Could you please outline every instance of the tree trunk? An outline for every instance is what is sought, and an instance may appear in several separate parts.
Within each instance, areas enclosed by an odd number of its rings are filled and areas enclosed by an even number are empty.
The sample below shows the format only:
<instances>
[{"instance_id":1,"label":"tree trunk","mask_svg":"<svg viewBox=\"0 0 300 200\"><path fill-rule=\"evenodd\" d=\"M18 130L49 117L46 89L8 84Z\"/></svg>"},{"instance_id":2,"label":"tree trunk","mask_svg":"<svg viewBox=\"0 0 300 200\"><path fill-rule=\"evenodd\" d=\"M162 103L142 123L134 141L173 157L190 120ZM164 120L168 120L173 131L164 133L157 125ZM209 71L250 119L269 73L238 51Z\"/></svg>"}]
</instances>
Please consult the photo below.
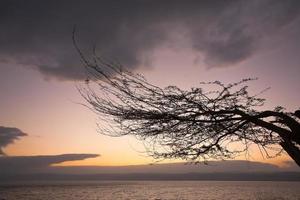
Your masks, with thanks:
<instances>
[{"instance_id":1,"label":"tree trunk","mask_svg":"<svg viewBox=\"0 0 300 200\"><path fill-rule=\"evenodd\" d=\"M300 168L300 149L294 144L293 144L292 140L286 139L284 139L280 144L283 148L289 155L297 164ZM300 147L300 144L298 144L299 145Z\"/></svg>"}]
</instances>

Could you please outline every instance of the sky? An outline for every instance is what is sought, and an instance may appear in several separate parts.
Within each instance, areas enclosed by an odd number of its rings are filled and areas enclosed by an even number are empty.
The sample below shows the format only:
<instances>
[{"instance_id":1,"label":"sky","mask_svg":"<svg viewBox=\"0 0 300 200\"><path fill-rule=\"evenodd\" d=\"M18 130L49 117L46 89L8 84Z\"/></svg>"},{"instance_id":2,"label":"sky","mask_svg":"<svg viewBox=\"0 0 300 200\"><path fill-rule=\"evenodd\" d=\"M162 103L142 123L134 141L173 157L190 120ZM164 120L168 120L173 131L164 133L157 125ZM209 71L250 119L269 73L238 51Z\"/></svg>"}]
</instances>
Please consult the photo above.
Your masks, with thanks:
<instances>
[{"instance_id":1,"label":"sky","mask_svg":"<svg viewBox=\"0 0 300 200\"><path fill-rule=\"evenodd\" d=\"M72 32L75 25L78 44L85 55L90 56L94 47L99 55L120 62L130 70L144 75L148 81L161 87L176 85L185 89L198 86L200 82L219 80L226 83L238 81L244 78L255 77L260 78L250 84L250 90L256 92L271 87L262 97L268 99L264 109L270 109L280 105L286 107L289 112L299 108L300 75L300 0L261 0L245 1L241 0L185 1L170 0L160 1L139 0L121 1L45 1L29 0L25 1L9 0L1 0L0 15L1 34L0 39L0 154L5 156L70 155L78 155L61 161L70 161L65 165L127 165L146 164L156 161L144 153L145 150L141 142L132 137L113 138L99 134L96 126L97 116L81 104L85 102L77 90L78 85L84 84L85 74L84 68L72 42ZM238 158L278 164L290 159L285 155L272 159L264 159L254 147L249 158L244 156Z\"/></svg>"}]
</instances>

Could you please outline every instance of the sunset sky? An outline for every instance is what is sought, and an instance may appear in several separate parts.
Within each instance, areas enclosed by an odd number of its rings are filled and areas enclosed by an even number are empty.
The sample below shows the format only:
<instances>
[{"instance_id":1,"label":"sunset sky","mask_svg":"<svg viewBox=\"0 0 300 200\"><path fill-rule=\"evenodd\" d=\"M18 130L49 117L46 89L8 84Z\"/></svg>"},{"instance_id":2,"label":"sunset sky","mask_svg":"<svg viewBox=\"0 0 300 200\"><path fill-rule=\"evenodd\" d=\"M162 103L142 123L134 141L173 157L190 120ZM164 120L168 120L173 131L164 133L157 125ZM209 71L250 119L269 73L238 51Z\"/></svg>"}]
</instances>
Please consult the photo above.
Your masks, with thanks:
<instances>
[{"instance_id":1,"label":"sunset sky","mask_svg":"<svg viewBox=\"0 0 300 200\"><path fill-rule=\"evenodd\" d=\"M300 0L261 0L245 1L241 0L191 1L168 0L164 1L137 0L123 1L34 1L1 0L0 21L1 28L0 42L0 154L10 156L55 155L62 154L91 154L90 159L72 162L71 165L128 165L152 163L153 159L145 154L143 144L132 137L113 138L99 134L96 126L97 116L81 104L84 100L76 89L78 85L84 84L85 75L83 66L72 42L72 30L76 24L78 43L86 55L90 55L95 45L99 55L118 61L131 70L143 74L149 82L162 87L175 85L185 89L198 86L200 82L219 80L226 83L238 81L244 78L255 77L260 78L250 84L250 90L254 93L270 87L272 88L261 96L267 99L264 109L271 109L278 105L285 107L289 112L300 108ZM264 159L254 147L251 157L242 156L238 159L247 159L265 162L278 163L288 159L285 155L272 159ZM95 154L102 155L95 158Z\"/></svg>"}]
</instances>

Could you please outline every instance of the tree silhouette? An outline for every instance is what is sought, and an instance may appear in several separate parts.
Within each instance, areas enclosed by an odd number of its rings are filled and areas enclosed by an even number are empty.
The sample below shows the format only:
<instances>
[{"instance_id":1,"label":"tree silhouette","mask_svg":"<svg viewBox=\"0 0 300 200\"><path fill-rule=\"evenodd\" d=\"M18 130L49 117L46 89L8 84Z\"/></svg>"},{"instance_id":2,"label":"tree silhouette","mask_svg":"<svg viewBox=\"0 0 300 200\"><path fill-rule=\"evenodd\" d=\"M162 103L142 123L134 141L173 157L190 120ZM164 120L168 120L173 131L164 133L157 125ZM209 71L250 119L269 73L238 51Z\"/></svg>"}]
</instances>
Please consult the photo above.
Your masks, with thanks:
<instances>
[{"instance_id":1,"label":"tree silhouette","mask_svg":"<svg viewBox=\"0 0 300 200\"><path fill-rule=\"evenodd\" d=\"M203 87L193 88L187 91L174 86L162 88L149 83L143 76L124 69L120 64L102 59L94 55L92 59L88 60L83 56L78 48L80 54L86 69L88 77L84 87L79 88L80 93L87 101L90 108L99 115L101 124L98 124L101 133L112 136L132 135L145 142L148 151L154 158L179 158L196 162L212 158L217 159L231 158L239 153L247 151L250 145L256 144L264 155L269 157L278 155L283 149L300 167L300 110L293 113L287 112L281 107L277 107L273 110L260 110L266 100L255 95L249 95L247 83L254 79L245 79L239 82L226 85L218 81L206 83L201 83ZM214 89L207 92L203 89L208 85Z\"/></svg>"}]
</instances>

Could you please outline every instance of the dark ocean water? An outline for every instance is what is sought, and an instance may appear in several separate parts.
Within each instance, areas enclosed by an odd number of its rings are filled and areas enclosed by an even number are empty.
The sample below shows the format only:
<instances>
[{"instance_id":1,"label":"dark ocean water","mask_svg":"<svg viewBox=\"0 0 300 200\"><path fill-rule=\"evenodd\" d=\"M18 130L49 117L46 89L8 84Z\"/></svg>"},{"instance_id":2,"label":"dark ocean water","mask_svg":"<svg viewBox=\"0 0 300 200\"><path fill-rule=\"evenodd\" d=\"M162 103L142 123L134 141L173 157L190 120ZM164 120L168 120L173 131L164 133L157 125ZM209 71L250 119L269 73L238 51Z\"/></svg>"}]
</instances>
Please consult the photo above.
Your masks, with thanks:
<instances>
[{"instance_id":1,"label":"dark ocean water","mask_svg":"<svg viewBox=\"0 0 300 200\"><path fill-rule=\"evenodd\" d=\"M26 183L2 183L0 186L0 200L77 200L133 200L207 200L211 200L215 199L230 200L238 199L242 200L246 199L253 200L300 200L300 182L273 182L253 181L249 182L243 181L104 181L86 182L81 181L77 182L48 182L40 183L36 182Z\"/></svg>"}]
</instances>

